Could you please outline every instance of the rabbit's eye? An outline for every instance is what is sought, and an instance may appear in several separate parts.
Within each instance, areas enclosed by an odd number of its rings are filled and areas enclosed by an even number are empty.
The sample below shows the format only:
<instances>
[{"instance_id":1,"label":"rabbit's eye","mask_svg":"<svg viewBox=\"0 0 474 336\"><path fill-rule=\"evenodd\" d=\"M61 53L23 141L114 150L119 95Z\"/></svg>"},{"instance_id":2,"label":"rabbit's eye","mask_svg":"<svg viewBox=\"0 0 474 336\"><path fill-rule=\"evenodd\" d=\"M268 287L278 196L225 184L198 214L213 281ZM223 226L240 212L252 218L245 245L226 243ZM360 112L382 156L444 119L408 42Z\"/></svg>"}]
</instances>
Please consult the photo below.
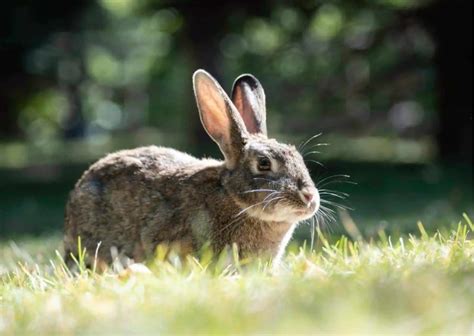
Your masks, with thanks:
<instances>
[{"instance_id":1,"label":"rabbit's eye","mask_svg":"<svg viewBox=\"0 0 474 336\"><path fill-rule=\"evenodd\" d=\"M271 171L271 160L268 158L264 157L260 157L259 159L258 157L258 170L261 171Z\"/></svg>"}]
</instances>

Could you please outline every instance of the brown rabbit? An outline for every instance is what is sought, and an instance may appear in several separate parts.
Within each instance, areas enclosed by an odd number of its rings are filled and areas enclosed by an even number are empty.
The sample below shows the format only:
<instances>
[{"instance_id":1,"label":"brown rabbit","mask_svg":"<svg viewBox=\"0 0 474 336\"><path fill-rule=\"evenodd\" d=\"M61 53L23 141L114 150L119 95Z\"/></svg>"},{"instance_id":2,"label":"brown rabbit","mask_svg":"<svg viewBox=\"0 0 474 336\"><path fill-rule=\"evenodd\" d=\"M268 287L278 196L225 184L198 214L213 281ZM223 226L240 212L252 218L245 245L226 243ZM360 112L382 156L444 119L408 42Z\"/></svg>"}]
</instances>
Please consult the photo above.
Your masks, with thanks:
<instances>
[{"instance_id":1,"label":"brown rabbit","mask_svg":"<svg viewBox=\"0 0 474 336\"><path fill-rule=\"evenodd\" d=\"M65 224L65 251L67 260L77 253L77 243L79 235L89 255L94 255L100 241L97 257L103 262L110 263L117 252L137 262L153 255L157 245L163 243L179 245L183 253L195 251L208 241L216 253L236 242L241 256L257 255L268 256L278 260L283 253L297 223L313 216L319 207L319 194L309 174L302 157L294 147L267 138L265 96L263 89L258 80L251 75L242 75L234 83L231 101L215 79L202 69L193 74L193 85L202 124L209 135L219 146L226 160L199 159L173 149L153 146L124 150L110 154L93 164L82 176L71 193L66 209Z\"/></svg>"}]
</instances>

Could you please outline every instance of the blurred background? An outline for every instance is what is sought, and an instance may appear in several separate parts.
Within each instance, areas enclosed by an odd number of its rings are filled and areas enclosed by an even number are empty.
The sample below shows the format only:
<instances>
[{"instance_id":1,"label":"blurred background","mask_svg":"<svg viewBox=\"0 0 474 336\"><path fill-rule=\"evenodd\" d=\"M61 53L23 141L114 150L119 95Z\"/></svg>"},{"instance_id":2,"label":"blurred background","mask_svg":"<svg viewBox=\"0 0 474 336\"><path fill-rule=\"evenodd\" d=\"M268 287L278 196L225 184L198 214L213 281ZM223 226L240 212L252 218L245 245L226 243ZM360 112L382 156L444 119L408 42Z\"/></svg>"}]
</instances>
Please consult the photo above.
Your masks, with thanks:
<instances>
[{"instance_id":1,"label":"blurred background","mask_svg":"<svg viewBox=\"0 0 474 336\"><path fill-rule=\"evenodd\" d=\"M192 91L191 74L198 68L207 69L229 91L235 77L242 73L252 73L260 79L267 93L269 133L276 138L297 144L322 131L317 142L330 143L311 158L325 165L307 162L316 181L335 174L348 174L357 185L335 182L327 187L350 194L349 199L337 201L354 209L348 213L336 213L336 222L326 227L331 233L344 233L344 223L354 223L365 236L373 236L382 229L394 234L416 232L418 219L430 230L457 223L463 212L474 215L472 183L472 0L383 0L337 1L302 0L290 1L262 0L220 1L150 0L9 1L0 5L0 239L60 232L63 224L63 209L69 192L84 169L98 158L114 150L152 144L174 147L196 155L220 156L216 147L201 129ZM310 231L303 226L297 236L304 239Z\"/></svg>"}]
</instances>

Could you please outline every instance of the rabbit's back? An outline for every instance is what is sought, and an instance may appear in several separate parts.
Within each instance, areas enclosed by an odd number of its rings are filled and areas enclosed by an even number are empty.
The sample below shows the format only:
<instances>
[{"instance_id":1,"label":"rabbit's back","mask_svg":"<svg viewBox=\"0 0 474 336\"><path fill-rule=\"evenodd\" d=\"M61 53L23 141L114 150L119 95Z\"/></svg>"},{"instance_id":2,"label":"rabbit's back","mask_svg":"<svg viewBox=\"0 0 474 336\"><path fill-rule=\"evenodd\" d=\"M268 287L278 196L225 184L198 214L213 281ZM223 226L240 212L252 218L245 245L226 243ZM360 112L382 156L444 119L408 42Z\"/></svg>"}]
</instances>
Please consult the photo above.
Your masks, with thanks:
<instances>
[{"instance_id":1,"label":"rabbit's back","mask_svg":"<svg viewBox=\"0 0 474 336\"><path fill-rule=\"evenodd\" d=\"M65 234L65 252L68 257L70 253L77 254L77 236L81 237L82 246L86 248L89 254L97 249L97 243L102 243L98 254L105 262L110 262L111 248L116 248L119 253L140 259L144 258L146 250L141 241L141 234L146 223L154 220L152 217L159 213L162 219L171 214L164 201L167 193L174 193L173 187L168 180L175 178L183 168L199 164L199 160L187 154L168 148L150 146L116 152L108 155L95 163L85 172L71 193L66 207Z\"/></svg>"}]
</instances>

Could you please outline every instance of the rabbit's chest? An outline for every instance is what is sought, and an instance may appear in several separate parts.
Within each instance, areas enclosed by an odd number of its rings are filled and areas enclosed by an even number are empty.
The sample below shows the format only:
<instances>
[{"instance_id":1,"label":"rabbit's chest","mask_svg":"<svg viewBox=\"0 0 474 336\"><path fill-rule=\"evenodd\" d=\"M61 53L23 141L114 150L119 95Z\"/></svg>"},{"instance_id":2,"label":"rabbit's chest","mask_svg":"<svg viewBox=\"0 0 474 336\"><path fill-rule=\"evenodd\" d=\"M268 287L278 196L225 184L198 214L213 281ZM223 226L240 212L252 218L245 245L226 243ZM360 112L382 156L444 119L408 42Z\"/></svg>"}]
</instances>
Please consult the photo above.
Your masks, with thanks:
<instances>
[{"instance_id":1,"label":"rabbit's chest","mask_svg":"<svg viewBox=\"0 0 474 336\"><path fill-rule=\"evenodd\" d=\"M208 211L204 209L200 208L195 213L189 220L189 224L193 237L194 241L196 242L198 246L201 246L209 240L211 229L212 220L210 215Z\"/></svg>"},{"instance_id":2,"label":"rabbit's chest","mask_svg":"<svg viewBox=\"0 0 474 336\"><path fill-rule=\"evenodd\" d=\"M265 222L250 218L245 221L241 222L240 225L226 235L225 245L237 244L243 256L250 255L265 255L273 257L278 253L283 243L285 243L285 238L292 227L291 223L281 222Z\"/></svg>"}]
</instances>

